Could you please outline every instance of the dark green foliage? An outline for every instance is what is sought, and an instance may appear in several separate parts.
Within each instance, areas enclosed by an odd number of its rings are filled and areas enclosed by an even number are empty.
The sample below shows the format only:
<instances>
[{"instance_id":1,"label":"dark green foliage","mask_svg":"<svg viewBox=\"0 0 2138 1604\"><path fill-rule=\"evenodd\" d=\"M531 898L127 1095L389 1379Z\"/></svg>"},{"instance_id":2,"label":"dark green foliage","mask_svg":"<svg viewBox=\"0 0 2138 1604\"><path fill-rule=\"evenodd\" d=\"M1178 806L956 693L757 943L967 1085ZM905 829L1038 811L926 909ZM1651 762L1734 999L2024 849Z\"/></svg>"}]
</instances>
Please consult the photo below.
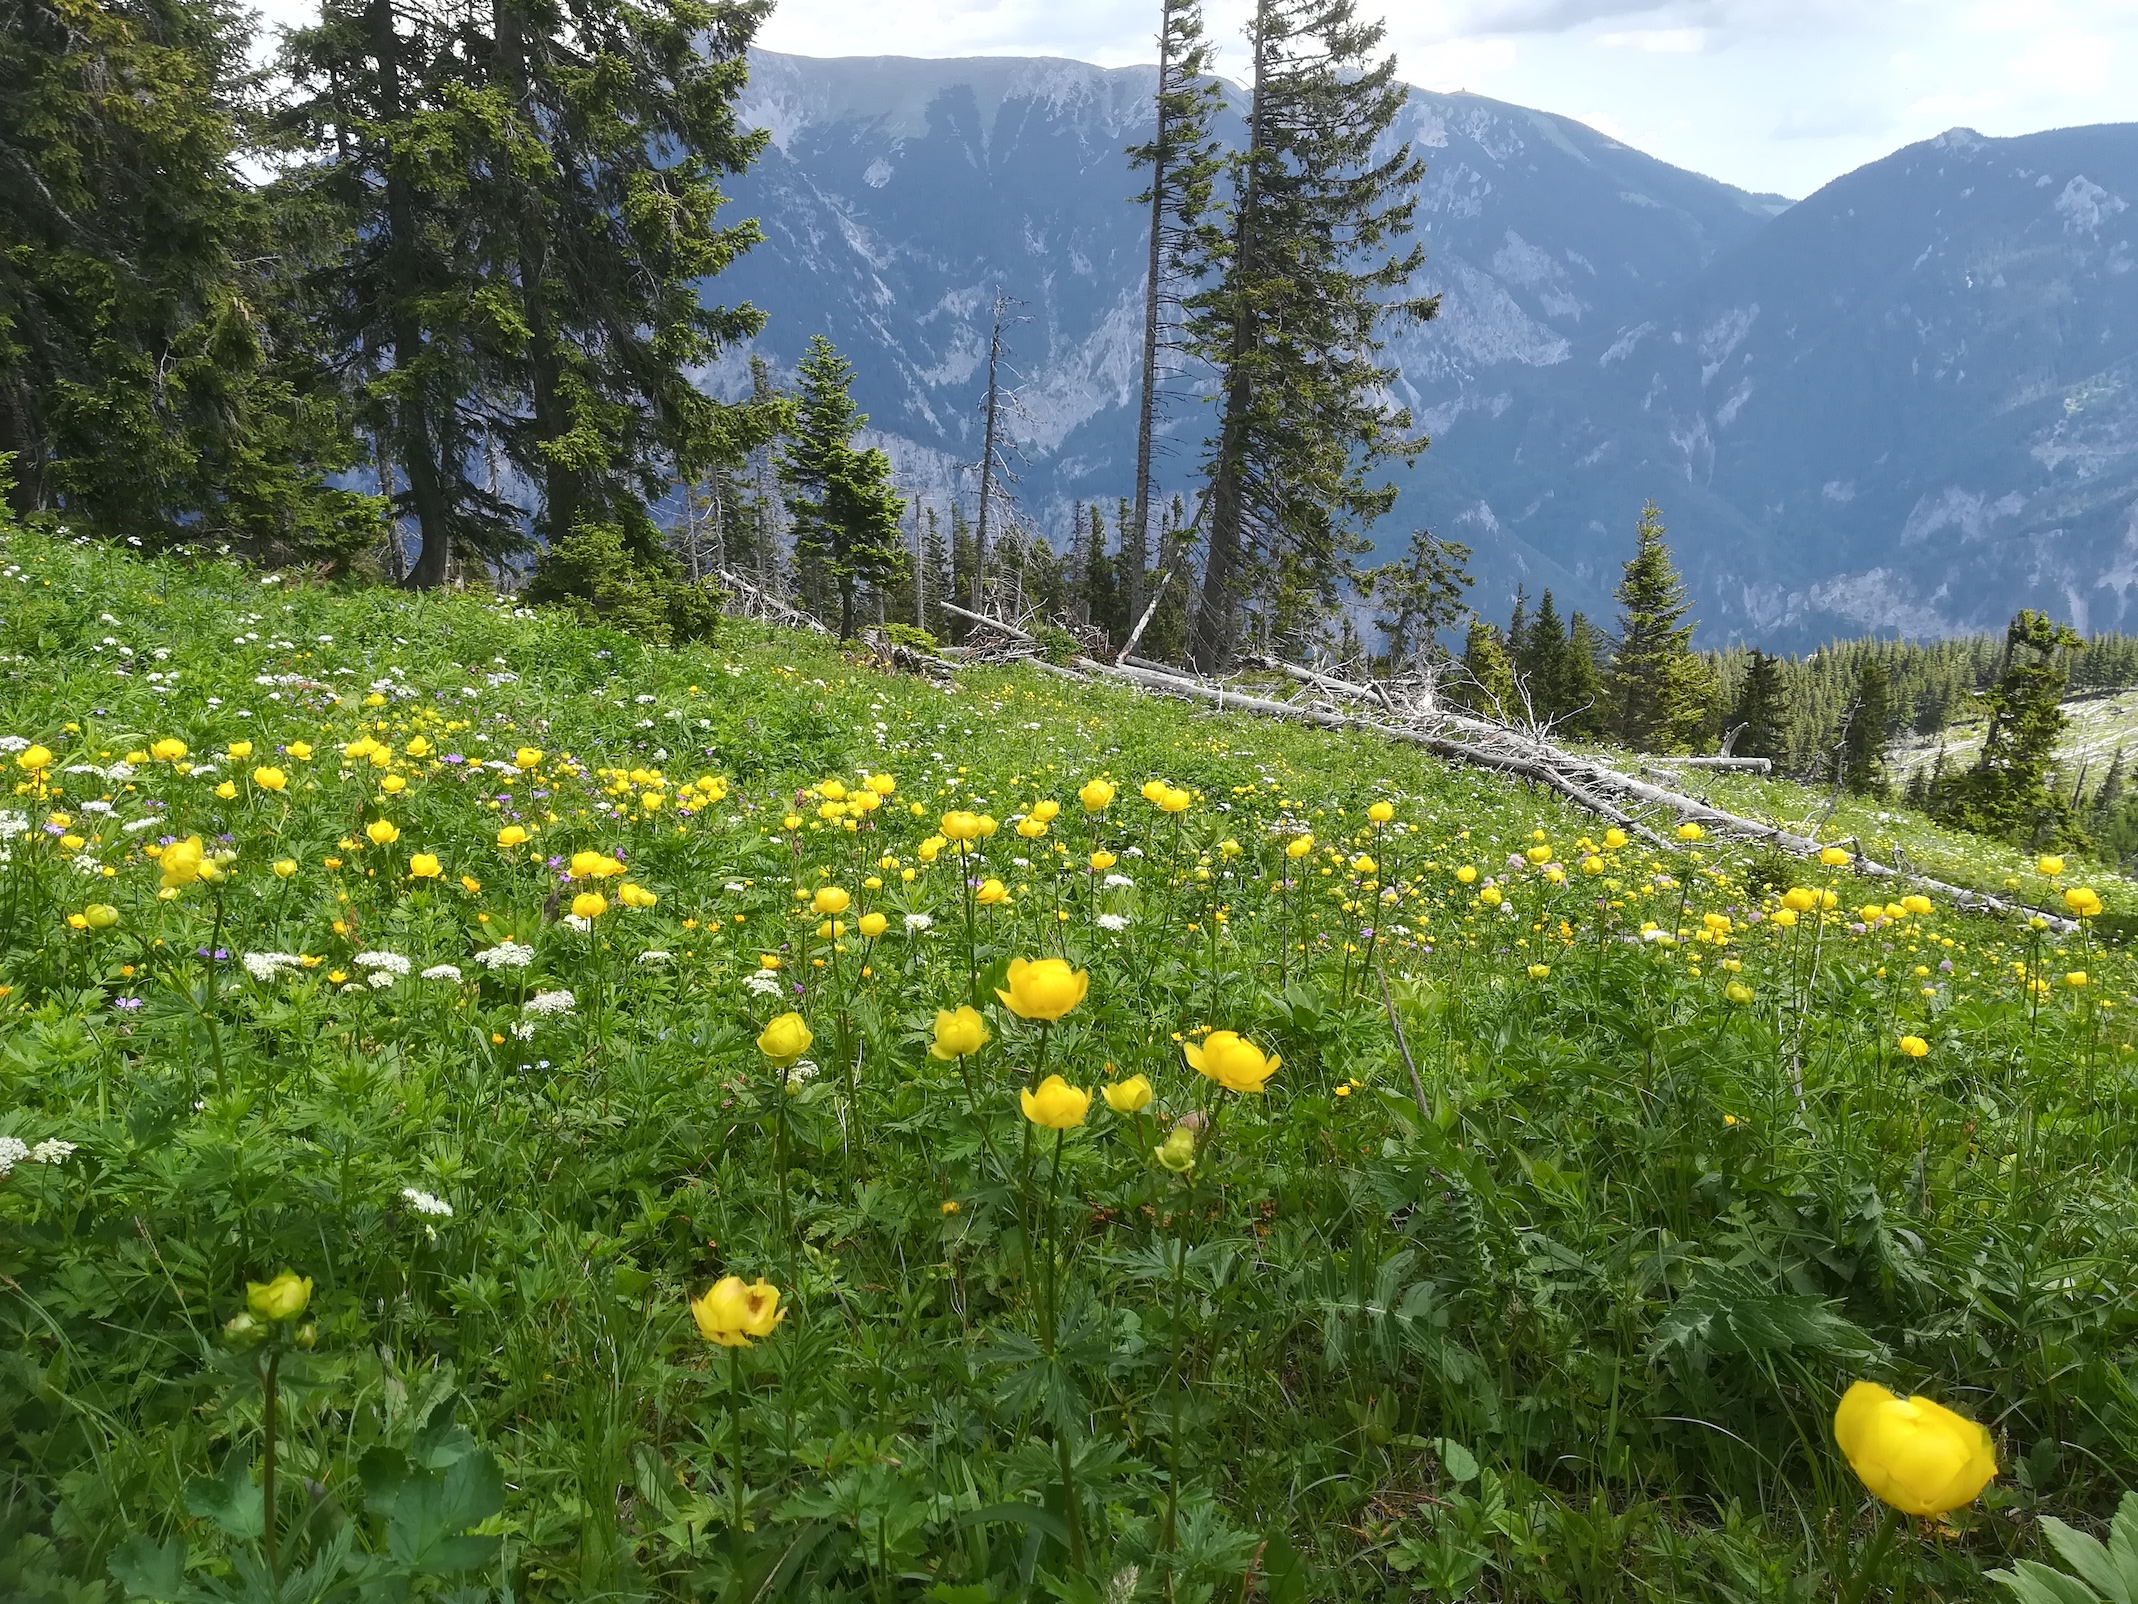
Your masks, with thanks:
<instances>
[{"instance_id":1,"label":"dark green foliage","mask_svg":"<svg viewBox=\"0 0 2138 1604\"><path fill-rule=\"evenodd\" d=\"M547 550L524 596L532 604L558 606L582 623L602 623L643 640L664 643L709 639L715 633L721 610L719 591L690 583L674 571L673 561L661 555L650 561L642 558L616 525L583 525Z\"/></svg>"},{"instance_id":2,"label":"dark green foliage","mask_svg":"<svg viewBox=\"0 0 2138 1604\"><path fill-rule=\"evenodd\" d=\"M1439 539L1426 530L1414 530L1405 559L1369 570L1357 577L1361 595L1375 605L1374 627L1383 633L1391 673L1398 673L1439 650L1439 637L1460 622L1472 578L1466 567L1471 549L1462 543Z\"/></svg>"},{"instance_id":3,"label":"dark green foliage","mask_svg":"<svg viewBox=\"0 0 2138 1604\"><path fill-rule=\"evenodd\" d=\"M2071 628L2029 608L2017 614L2007 629L2005 663L1993 687L1980 698L1989 720L1982 750L1973 768L1944 782L1931 797L1932 810L1944 821L1982 833L2040 846L2078 838L2072 799L2051 790L2048 782L2058 740L2068 721L2059 706L2069 683L2071 655L2084 649L2085 642Z\"/></svg>"},{"instance_id":4,"label":"dark green foliage","mask_svg":"<svg viewBox=\"0 0 2138 1604\"><path fill-rule=\"evenodd\" d=\"M1467 632L1460 676L1453 690L1454 699L1482 716L1513 721L1525 717L1514 668L1498 625L1474 617Z\"/></svg>"},{"instance_id":5,"label":"dark green foliage","mask_svg":"<svg viewBox=\"0 0 2138 1604\"><path fill-rule=\"evenodd\" d=\"M890 463L880 449L856 449L854 439L868 419L855 408L850 391L854 370L824 336L813 336L800 368L801 388L794 405L792 428L784 444L779 473L787 491L798 565L834 590L838 598L837 624L841 640L854 636L858 587L883 587L899 574L906 562L900 529L906 503L889 487Z\"/></svg>"},{"instance_id":6,"label":"dark green foliage","mask_svg":"<svg viewBox=\"0 0 2138 1604\"><path fill-rule=\"evenodd\" d=\"M1412 226L1423 165L1408 143L1381 146L1407 99L1390 57L1374 60L1384 29L1359 21L1353 0L1258 0L1248 34L1253 63L1247 148L1230 158L1231 191L1222 239L1199 267L1211 280L1190 302L1192 347L1213 369L1218 397L1217 433L1207 449L1207 547L1191 652L1197 667L1214 668L1232 652L1242 597L1271 583L1281 559L1293 562L1287 581L1312 586L1326 606L1358 531L1393 504L1394 486L1372 483L1372 467L1384 458L1415 456L1411 416L1386 400L1395 373L1381 363L1387 325L1432 318L1439 302L1405 293L1423 261L1422 247L1398 248Z\"/></svg>"},{"instance_id":7,"label":"dark green foliage","mask_svg":"<svg viewBox=\"0 0 2138 1604\"><path fill-rule=\"evenodd\" d=\"M1626 563L1617 598L1620 608L1619 643L1613 657L1609 682L1615 738L1635 751L1669 753L1691 751L1709 719L1714 699L1713 682L1704 663L1689 647L1695 624L1683 620L1691 602L1671 560L1658 507L1651 503L1644 508L1638 526L1636 555Z\"/></svg>"},{"instance_id":8,"label":"dark green foliage","mask_svg":"<svg viewBox=\"0 0 2138 1604\"><path fill-rule=\"evenodd\" d=\"M1766 758L1786 767L1792 713L1788 687L1783 677L1784 661L1755 648L1749 653L1746 668L1729 717L1726 734L1734 732L1733 755Z\"/></svg>"},{"instance_id":9,"label":"dark green foliage","mask_svg":"<svg viewBox=\"0 0 2138 1604\"><path fill-rule=\"evenodd\" d=\"M1892 708L1889 683L1881 665L1875 659L1866 662L1859 675L1856 694L1848 716L1840 758L1840 776L1847 789L1859 795L1884 796L1888 785L1886 749L1891 734Z\"/></svg>"},{"instance_id":10,"label":"dark green foliage","mask_svg":"<svg viewBox=\"0 0 2138 1604\"><path fill-rule=\"evenodd\" d=\"M125 0L96 6L20 0L0 12L0 454L14 455L17 510L52 510L103 534L153 542L224 541L265 560L342 562L377 536L377 506L369 497L325 487L324 478L355 463L355 441L287 306L286 266L309 246L303 219L287 216L238 178L246 30L237 13L205 0Z\"/></svg>"}]
</instances>

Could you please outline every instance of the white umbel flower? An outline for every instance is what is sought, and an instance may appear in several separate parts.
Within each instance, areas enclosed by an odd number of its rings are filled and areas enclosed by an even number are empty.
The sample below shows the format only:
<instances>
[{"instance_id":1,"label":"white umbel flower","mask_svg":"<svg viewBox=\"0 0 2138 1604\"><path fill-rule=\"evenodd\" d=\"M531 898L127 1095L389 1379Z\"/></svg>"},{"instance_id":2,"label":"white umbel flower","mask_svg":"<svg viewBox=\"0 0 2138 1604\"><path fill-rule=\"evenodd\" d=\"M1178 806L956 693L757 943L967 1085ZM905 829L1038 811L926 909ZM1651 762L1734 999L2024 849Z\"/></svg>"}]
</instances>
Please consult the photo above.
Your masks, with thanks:
<instances>
[{"instance_id":1,"label":"white umbel flower","mask_svg":"<svg viewBox=\"0 0 2138 1604\"><path fill-rule=\"evenodd\" d=\"M411 1206L416 1213L435 1218L452 1218L455 1212L450 1204L432 1194L411 1186L403 1188L401 1195Z\"/></svg>"},{"instance_id":2,"label":"white umbel flower","mask_svg":"<svg viewBox=\"0 0 2138 1604\"><path fill-rule=\"evenodd\" d=\"M548 1017L572 1012L576 1005L575 995L569 990L560 989L537 993L524 1004L525 1014L536 1017Z\"/></svg>"},{"instance_id":3,"label":"white umbel flower","mask_svg":"<svg viewBox=\"0 0 2138 1604\"><path fill-rule=\"evenodd\" d=\"M475 961L492 971L525 968L532 964L535 956L534 948L530 945L508 941L475 953Z\"/></svg>"}]
</instances>

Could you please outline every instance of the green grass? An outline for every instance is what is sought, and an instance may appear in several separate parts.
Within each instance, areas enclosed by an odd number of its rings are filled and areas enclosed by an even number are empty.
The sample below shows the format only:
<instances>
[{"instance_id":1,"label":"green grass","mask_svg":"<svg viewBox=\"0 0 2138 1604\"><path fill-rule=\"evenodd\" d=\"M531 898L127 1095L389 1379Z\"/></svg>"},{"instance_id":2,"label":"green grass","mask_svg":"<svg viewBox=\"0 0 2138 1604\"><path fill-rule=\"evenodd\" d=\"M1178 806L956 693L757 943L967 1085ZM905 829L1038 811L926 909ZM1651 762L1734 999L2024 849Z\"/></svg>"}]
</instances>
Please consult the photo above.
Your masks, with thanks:
<instances>
[{"instance_id":1,"label":"green grass","mask_svg":"<svg viewBox=\"0 0 2138 1604\"><path fill-rule=\"evenodd\" d=\"M1989 1597L1986 1569L2037 1549L2037 1516L2093 1523L2136 1484L2132 976L2120 950L1944 910L1861 921L1903 888L1716 840L1665 857L1621 847L1552 798L1403 749L1000 670L941 687L872 671L821 641L735 626L709 649L668 653L473 598L337 591L12 535L0 553L0 734L51 749L42 779L8 756L18 816L0 878L0 1134L77 1147L0 1179L0 1596L74 1603L138 1592L265 1599L262 1364L276 1356L277 1569L301 1596L872 1600L1591 1600ZM1876 1512L1831 1441L1834 1401L1859 1376L1930 1394L1992 1427L2002 1472L1971 1507L1905 1529L1870 1577ZM1843 806L1825 833L1897 840L1925 868L2053 901L2058 890L2011 852ZM785 1320L746 1350L702 1340L686 1302L729 1273L781 1289ZM1045 1071L1088 1089L1148 1076L1149 1109L1091 1114L1061 1142L1021 1119L1017 1094ZM995 1002L1009 959L1056 954L1089 971L1089 996L1047 1031ZM1261 1096L1224 1090L1182 1062L1207 1027L1241 1031L1283 1061ZM1002 820L971 869L1009 900L970 909L955 849L923 850L948 808ZM287 1267L315 1282L303 1321L229 1333L247 1287ZM149 847L194 834L234 854L224 880L163 895ZM556 866L582 850L626 858L585 932ZM808 1018L814 1068L785 1083L754 1042L785 1007ZM937 1009L980 1002L993 1040L962 1063L927 1053ZM1717 801L1803 819L1817 793L1702 776ZM825 818L826 786L896 778L875 812ZM1786 928L1772 916L1786 888L1832 889L1837 907ZM1176 1176L1150 1150L1188 1115L1198 1161ZM804 905L825 884L852 895L841 938ZM1194 794L1176 817L1137 795L1156 776ZM1121 794L1094 820L1075 793L1103 773ZM533 948L526 969L483 966L506 939ZM1034 838L1015 825L1047 798L1063 810ZM94 903L118 912L108 931L69 926ZM1548 844L1558 875L1508 856ZM182 739L180 763L126 755ZM261 980L240 959L295 958Z\"/></svg>"}]
</instances>

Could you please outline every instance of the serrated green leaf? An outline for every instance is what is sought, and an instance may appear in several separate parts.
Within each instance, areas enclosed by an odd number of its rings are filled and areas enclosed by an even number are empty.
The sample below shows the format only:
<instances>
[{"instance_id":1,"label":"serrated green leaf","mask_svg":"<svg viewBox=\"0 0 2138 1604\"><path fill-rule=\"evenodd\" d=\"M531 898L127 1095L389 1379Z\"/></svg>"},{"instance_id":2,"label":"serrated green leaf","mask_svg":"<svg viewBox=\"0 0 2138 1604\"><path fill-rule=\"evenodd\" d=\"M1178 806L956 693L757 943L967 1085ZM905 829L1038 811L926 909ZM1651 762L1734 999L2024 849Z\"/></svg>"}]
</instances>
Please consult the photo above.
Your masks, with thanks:
<instances>
[{"instance_id":1,"label":"serrated green leaf","mask_svg":"<svg viewBox=\"0 0 2138 1604\"><path fill-rule=\"evenodd\" d=\"M2079 1581L2036 1561L2022 1559L2010 1571L1993 1571L1988 1574L2015 1595L2020 1604L2102 1604L2099 1596Z\"/></svg>"},{"instance_id":2,"label":"serrated green leaf","mask_svg":"<svg viewBox=\"0 0 2138 1604\"><path fill-rule=\"evenodd\" d=\"M211 1521L230 1536L245 1540L258 1540L264 1532L264 1503L261 1490L252 1480L250 1455L234 1449L226 1460L221 1474L214 1478L196 1478L186 1483L185 1500L189 1513Z\"/></svg>"},{"instance_id":3,"label":"serrated green leaf","mask_svg":"<svg viewBox=\"0 0 2138 1604\"><path fill-rule=\"evenodd\" d=\"M158 1604L185 1604L196 1595L185 1581L186 1542L179 1537L159 1546L143 1534L132 1535L119 1544L108 1558L108 1569L130 1597Z\"/></svg>"}]
</instances>

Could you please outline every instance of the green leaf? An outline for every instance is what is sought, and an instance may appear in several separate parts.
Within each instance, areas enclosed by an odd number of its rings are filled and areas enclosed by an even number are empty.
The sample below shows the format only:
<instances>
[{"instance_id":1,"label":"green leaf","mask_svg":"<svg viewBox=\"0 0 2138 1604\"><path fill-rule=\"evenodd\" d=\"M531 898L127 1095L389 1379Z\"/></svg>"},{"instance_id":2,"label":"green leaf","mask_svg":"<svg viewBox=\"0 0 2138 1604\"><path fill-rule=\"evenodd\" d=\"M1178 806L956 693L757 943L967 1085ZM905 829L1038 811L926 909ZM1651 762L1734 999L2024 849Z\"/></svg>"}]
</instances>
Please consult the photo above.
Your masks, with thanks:
<instances>
[{"instance_id":1,"label":"green leaf","mask_svg":"<svg viewBox=\"0 0 2138 1604\"><path fill-rule=\"evenodd\" d=\"M937 1583L922 1596L930 1604L996 1604L995 1596L985 1584L959 1584Z\"/></svg>"},{"instance_id":2,"label":"green leaf","mask_svg":"<svg viewBox=\"0 0 2138 1604\"><path fill-rule=\"evenodd\" d=\"M456 1458L444 1470L420 1469L391 1451L374 1450L364 1456L359 1468L370 1506L387 1516L387 1553L417 1574L440 1574L477 1569L492 1562L500 1539L460 1535L504 1508L503 1474L494 1456L481 1450Z\"/></svg>"},{"instance_id":3,"label":"green leaf","mask_svg":"<svg viewBox=\"0 0 2138 1604\"><path fill-rule=\"evenodd\" d=\"M230 1536L245 1540L257 1540L264 1534L264 1503L260 1488L252 1481L250 1455L234 1449L226 1460L221 1474L215 1478L195 1478L186 1483L185 1500L189 1513L211 1521Z\"/></svg>"},{"instance_id":4,"label":"green leaf","mask_svg":"<svg viewBox=\"0 0 2138 1604\"><path fill-rule=\"evenodd\" d=\"M2008 1589L2023 1604L2101 1604L2100 1597L2082 1583L2036 1561L2022 1560L2010 1571L1990 1571L1990 1577Z\"/></svg>"},{"instance_id":5,"label":"green leaf","mask_svg":"<svg viewBox=\"0 0 2138 1604\"><path fill-rule=\"evenodd\" d=\"M1477 1478L1480 1472L1479 1462L1466 1446L1452 1439L1438 1438L1432 1440L1432 1447L1439 1456L1450 1479L1458 1484L1464 1484Z\"/></svg>"},{"instance_id":6,"label":"green leaf","mask_svg":"<svg viewBox=\"0 0 2138 1604\"><path fill-rule=\"evenodd\" d=\"M2098 1540L2053 1517L2044 1517L2041 1524L2047 1537L2070 1571L2112 1604L2132 1604L2132 1583L2138 1583L2138 1576L2121 1576L2108 1548Z\"/></svg>"},{"instance_id":7,"label":"green leaf","mask_svg":"<svg viewBox=\"0 0 2138 1604\"><path fill-rule=\"evenodd\" d=\"M1306 1604L1309 1598L1307 1569L1304 1561L1290 1542L1286 1532L1280 1528L1271 1530L1262 1553L1261 1567L1267 1604Z\"/></svg>"},{"instance_id":8,"label":"green leaf","mask_svg":"<svg viewBox=\"0 0 2138 1604\"><path fill-rule=\"evenodd\" d=\"M181 1537L159 1546L143 1534L134 1534L119 1544L111 1554L107 1565L114 1578L118 1580L130 1598L148 1600L158 1604L185 1604L197 1595L184 1580L186 1545Z\"/></svg>"}]
</instances>

